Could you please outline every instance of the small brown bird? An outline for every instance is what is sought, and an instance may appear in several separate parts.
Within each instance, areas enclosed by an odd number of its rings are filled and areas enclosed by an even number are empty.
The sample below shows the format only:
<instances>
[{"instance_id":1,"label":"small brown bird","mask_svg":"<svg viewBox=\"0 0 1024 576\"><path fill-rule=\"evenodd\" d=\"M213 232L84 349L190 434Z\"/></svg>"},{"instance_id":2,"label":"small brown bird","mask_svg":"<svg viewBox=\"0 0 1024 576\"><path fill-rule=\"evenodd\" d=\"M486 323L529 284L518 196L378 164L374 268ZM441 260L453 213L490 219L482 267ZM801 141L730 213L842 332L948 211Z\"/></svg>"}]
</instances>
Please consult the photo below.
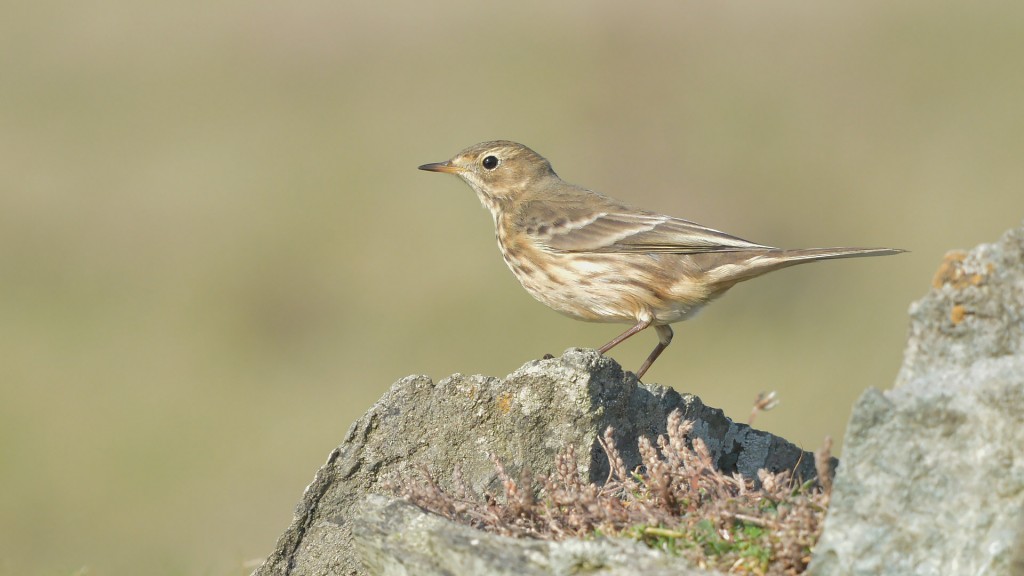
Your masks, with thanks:
<instances>
[{"instance_id":1,"label":"small brown bird","mask_svg":"<svg viewBox=\"0 0 1024 576\"><path fill-rule=\"evenodd\" d=\"M546 159L524 145L509 141L492 141L471 146L445 162L421 165L421 170L456 174L469 184L493 216L498 244L505 261L525 289L536 299L564 315L586 321L627 323L633 326L600 348L602 354L637 333L653 325L660 341L636 373L640 379L672 340L670 324L687 319L737 283L788 266L827 259L890 255L904 251L890 248L837 248L781 249L750 242L689 221L638 209L616 200L561 180Z\"/></svg>"}]
</instances>

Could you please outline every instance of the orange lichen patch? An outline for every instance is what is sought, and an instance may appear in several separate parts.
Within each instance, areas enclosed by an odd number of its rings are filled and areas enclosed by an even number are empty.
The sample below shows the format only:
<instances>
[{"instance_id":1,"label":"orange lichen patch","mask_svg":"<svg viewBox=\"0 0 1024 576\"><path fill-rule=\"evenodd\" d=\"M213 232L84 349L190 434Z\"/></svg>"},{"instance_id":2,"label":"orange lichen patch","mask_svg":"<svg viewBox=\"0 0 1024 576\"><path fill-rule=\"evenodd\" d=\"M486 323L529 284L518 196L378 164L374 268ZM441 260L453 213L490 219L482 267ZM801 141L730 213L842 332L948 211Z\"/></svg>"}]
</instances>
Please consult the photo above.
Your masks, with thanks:
<instances>
[{"instance_id":1,"label":"orange lichen patch","mask_svg":"<svg viewBox=\"0 0 1024 576\"><path fill-rule=\"evenodd\" d=\"M968 313L966 309L963 305L957 304L952 307L950 314L950 319L953 325L957 325L962 322Z\"/></svg>"},{"instance_id":2,"label":"orange lichen patch","mask_svg":"<svg viewBox=\"0 0 1024 576\"><path fill-rule=\"evenodd\" d=\"M933 279L932 284L934 288L939 288L945 284L955 282L963 273L961 266L963 261L966 257L967 253L963 251L951 251L946 253Z\"/></svg>"},{"instance_id":3,"label":"orange lichen patch","mask_svg":"<svg viewBox=\"0 0 1024 576\"><path fill-rule=\"evenodd\" d=\"M963 268L963 262L967 256L966 252L957 250L948 252L937 270L932 283L934 288L939 288L947 284L957 289L961 289L970 286L979 286L984 282L985 276L978 273L969 274ZM995 267L991 264L987 265L985 274L991 273Z\"/></svg>"},{"instance_id":4,"label":"orange lichen patch","mask_svg":"<svg viewBox=\"0 0 1024 576\"><path fill-rule=\"evenodd\" d=\"M498 410L503 414L507 414L511 410L513 397L511 393L502 394L497 398L496 403Z\"/></svg>"}]
</instances>

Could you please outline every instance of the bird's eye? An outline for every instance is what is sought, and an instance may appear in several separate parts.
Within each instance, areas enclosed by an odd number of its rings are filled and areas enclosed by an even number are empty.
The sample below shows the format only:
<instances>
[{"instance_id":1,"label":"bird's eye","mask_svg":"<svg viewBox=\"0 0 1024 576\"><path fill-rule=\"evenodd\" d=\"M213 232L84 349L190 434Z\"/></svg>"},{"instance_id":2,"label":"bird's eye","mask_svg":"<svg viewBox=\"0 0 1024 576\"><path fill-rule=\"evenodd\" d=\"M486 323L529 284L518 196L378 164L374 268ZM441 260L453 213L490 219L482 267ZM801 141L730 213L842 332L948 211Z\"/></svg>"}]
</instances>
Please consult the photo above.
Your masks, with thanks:
<instances>
[{"instance_id":1,"label":"bird's eye","mask_svg":"<svg viewBox=\"0 0 1024 576\"><path fill-rule=\"evenodd\" d=\"M489 170L493 170L498 166L499 162L498 158L492 155L488 155L482 160L482 164L485 169Z\"/></svg>"}]
</instances>

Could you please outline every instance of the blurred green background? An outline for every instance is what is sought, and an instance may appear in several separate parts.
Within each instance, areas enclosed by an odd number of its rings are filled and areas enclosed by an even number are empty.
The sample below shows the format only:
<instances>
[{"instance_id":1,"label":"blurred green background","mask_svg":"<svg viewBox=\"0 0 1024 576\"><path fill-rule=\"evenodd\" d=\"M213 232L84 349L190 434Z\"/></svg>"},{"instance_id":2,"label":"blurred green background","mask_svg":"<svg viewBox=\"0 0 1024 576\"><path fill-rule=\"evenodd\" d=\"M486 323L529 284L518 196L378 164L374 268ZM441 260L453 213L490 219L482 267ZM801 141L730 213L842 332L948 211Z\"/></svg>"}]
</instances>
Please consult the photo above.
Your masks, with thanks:
<instances>
[{"instance_id":1,"label":"blurred green background","mask_svg":"<svg viewBox=\"0 0 1024 576\"><path fill-rule=\"evenodd\" d=\"M359 3L310 0L289 3L57 1L5 5L0 32L0 570L7 574L246 574L272 548L314 472L352 423L399 377L419 372L439 379L453 372L505 375L529 360L573 346L597 347L625 328L573 322L532 301L503 266L488 217L469 188L454 178L415 170L478 141L500 138L522 141L550 159L561 177L637 204L778 246L886 245L913 250L899 257L827 263L787 270L739 287L686 325L647 378L697 395L744 421L759 390L778 390L783 403L756 423L814 450L826 434L840 439L851 405L866 386L889 387L900 363L909 303L924 293L945 250L993 241L1024 218L1024 4L1017 2L671 2ZM644 333L614 351L613 357L634 370L656 341Z\"/></svg>"}]
</instances>

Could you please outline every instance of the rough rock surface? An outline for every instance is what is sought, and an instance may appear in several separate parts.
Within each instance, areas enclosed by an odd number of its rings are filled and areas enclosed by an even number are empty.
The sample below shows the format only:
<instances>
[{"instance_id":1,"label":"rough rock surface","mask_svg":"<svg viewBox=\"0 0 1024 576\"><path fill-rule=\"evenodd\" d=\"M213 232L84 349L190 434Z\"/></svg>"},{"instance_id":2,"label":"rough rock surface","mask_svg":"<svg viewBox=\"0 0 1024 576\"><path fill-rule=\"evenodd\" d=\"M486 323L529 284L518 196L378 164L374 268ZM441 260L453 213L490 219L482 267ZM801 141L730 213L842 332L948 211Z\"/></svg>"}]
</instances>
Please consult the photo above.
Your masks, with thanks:
<instances>
[{"instance_id":1,"label":"rough rock surface","mask_svg":"<svg viewBox=\"0 0 1024 576\"><path fill-rule=\"evenodd\" d=\"M620 538L603 538L595 540L573 539L559 542L511 538L482 532L474 528L453 523L438 516L426 513L412 504L378 495L366 496L354 520L355 545L369 573L387 576L443 576L454 575L537 576L556 574L586 574L596 576L707 576L708 572L690 567L683 558L664 554L632 540Z\"/></svg>"},{"instance_id":2,"label":"rough rock surface","mask_svg":"<svg viewBox=\"0 0 1024 576\"><path fill-rule=\"evenodd\" d=\"M911 306L911 329L903 366L893 391L868 390L856 405L846 434L843 464L837 474L829 513L810 571L817 576L897 574L948 575L957 574L1024 575L1024 226L1008 232L998 243L982 245L969 252L948 253L927 296Z\"/></svg>"},{"instance_id":3,"label":"rough rock surface","mask_svg":"<svg viewBox=\"0 0 1024 576\"><path fill-rule=\"evenodd\" d=\"M426 376L410 376L399 381L350 429L342 445L333 451L303 495L292 524L280 538L274 551L254 574L258 576L362 574L362 566L353 548L352 527L354 515L367 494L385 492L385 484L418 476L428 467L442 485L448 484L455 464L461 467L463 480L475 491L498 491L497 475L487 453L494 453L514 476L526 465L536 474L550 474L556 453L572 444L580 458L581 473L599 482L608 476L608 463L596 440L609 425L616 429L616 442L628 467L638 466L637 437L665 434L667 415L678 407L695 425L693 433L705 440L719 468L753 477L761 467L774 472L794 468L804 478L814 477L813 456L779 438L730 421L720 410L704 406L698 398L663 387L642 385L615 362L590 350L571 349L559 358L531 362L504 379L456 374L436 383ZM543 562L553 562L559 548L544 544ZM374 567L395 567L387 561L368 556ZM607 554L620 554L622 546L609 550Z\"/></svg>"}]
</instances>

